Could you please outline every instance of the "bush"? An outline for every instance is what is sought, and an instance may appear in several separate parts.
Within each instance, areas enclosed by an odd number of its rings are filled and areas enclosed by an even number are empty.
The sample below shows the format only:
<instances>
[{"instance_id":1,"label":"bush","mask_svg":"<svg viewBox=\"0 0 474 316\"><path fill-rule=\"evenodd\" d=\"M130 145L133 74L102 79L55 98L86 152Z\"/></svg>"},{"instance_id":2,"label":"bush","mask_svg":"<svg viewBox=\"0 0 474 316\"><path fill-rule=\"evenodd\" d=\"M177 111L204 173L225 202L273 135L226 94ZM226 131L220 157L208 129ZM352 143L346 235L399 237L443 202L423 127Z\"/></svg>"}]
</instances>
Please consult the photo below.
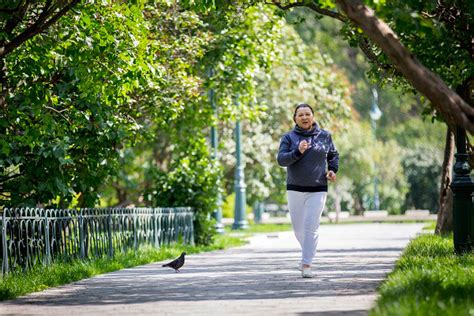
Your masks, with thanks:
<instances>
[{"instance_id":1,"label":"bush","mask_svg":"<svg viewBox=\"0 0 474 316\"><path fill-rule=\"evenodd\" d=\"M145 193L145 200L153 206L162 206L171 207L190 206L194 208L195 212L194 226L195 230L195 243L202 245L206 245L211 244L215 233L215 222L211 217L211 215L217 207L217 195L220 187L219 182L220 168L215 161L212 160L208 151L208 147L204 139L188 139L186 143L179 145L186 146L175 151L179 153L172 161L168 172L165 172L155 167L150 167L147 173L148 182L153 184Z\"/></svg>"},{"instance_id":2,"label":"bush","mask_svg":"<svg viewBox=\"0 0 474 316\"><path fill-rule=\"evenodd\" d=\"M433 213L437 211L438 206L439 188L442 160L442 152L427 145L418 145L413 149L409 150L405 156L402 163L405 175L410 188L406 195L405 208L428 209Z\"/></svg>"},{"instance_id":3,"label":"bush","mask_svg":"<svg viewBox=\"0 0 474 316\"><path fill-rule=\"evenodd\" d=\"M222 216L226 218L234 218L235 206L235 192L232 193L226 197L222 204ZM249 205L246 205L246 214L251 214L253 210Z\"/></svg>"}]
</instances>

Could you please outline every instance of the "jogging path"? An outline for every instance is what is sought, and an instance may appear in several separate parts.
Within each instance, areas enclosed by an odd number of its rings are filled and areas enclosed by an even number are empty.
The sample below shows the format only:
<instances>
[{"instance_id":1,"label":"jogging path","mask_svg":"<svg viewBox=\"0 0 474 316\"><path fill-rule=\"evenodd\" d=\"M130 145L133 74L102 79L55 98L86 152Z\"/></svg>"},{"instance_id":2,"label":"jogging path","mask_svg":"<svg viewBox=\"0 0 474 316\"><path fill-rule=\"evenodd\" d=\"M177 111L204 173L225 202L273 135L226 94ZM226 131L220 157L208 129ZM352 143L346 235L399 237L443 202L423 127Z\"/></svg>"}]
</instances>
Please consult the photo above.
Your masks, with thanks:
<instances>
[{"instance_id":1,"label":"jogging path","mask_svg":"<svg viewBox=\"0 0 474 316\"><path fill-rule=\"evenodd\" d=\"M244 247L186 256L186 263L179 274L161 266L161 262L118 271L0 303L0 315L123 315L250 315L366 315L376 300L376 288L393 268L395 262L410 239L420 233L424 223L406 224L360 224L322 225L320 229L320 240L313 270L314 278L304 280L297 268L300 257L299 246L292 232L258 234L250 238L250 243Z\"/></svg>"}]
</instances>

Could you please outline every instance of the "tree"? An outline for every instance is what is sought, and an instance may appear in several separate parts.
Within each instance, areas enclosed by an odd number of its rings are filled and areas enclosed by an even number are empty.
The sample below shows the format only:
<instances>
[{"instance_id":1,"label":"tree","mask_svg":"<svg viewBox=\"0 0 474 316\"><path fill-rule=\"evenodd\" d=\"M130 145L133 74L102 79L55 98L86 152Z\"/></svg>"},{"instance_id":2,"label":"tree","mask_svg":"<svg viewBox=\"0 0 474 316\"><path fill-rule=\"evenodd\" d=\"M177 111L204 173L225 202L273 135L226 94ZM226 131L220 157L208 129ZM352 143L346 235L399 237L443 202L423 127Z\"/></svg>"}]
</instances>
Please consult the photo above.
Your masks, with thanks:
<instances>
[{"instance_id":1,"label":"tree","mask_svg":"<svg viewBox=\"0 0 474 316\"><path fill-rule=\"evenodd\" d=\"M79 194L79 206L93 206L97 198L97 189L108 176L116 171L118 152L123 143L134 140L138 127L135 119L139 114L138 109L132 106L131 92L141 84L146 85L152 71L146 65L145 43L147 34L141 16L140 6L127 6L122 4L100 5L87 4L80 7L80 13L63 16L60 22L50 26L48 30L31 38L3 58L4 66L8 71L8 93L5 100L7 106L1 114L0 163L2 171L2 193L8 206L25 206L50 205L54 199L59 207L66 207Z\"/></svg>"},{"instance_id":2,"label":"tree","mask_svg":"<svg viewBox=\"0 0 474 316\"><path fill-rule=\"evenodd\" d=\"M336 194L342 196L341 201L344 205L335 205L334 208L347 209L357 215L362 215L365 210L374 208L373 198L374 194L374 177L379 178L378 187L381 202L380 207L392 214L401 214L405 194L408 188L403 172L402 164L403 150L394 140L384 142L374 139L370 126L366 123L354 121L348 124L347 130L335 138L335 143L340 155L344 159L338 172L338 179L332 190L330 186L328 209L332 208L336 201Z\"/></svg>"},{"instance_id":3,"label":"tree","mask_svg":"<svg viewBox=\"0 0 474 316\"><path fill-rule=\"evenodd\" d=\"M5 58L28 40L45 31L80 2L79 0L63 1L60 2L50 1L45 2L43 6L40 1L26 1L14 0L0 6L0 85L1 83L0 106L4 112L7 111L6 97L12 91L7 76L7 69L5 63Z\"/></svg>"},{"instance_id":4,"label":"tree","mask_svg":"<svg viewBox=\"0 0 474 316\"><path fill-rule=\"evenodd\" d=\"M447 234L453 230L453 214L452 210L453 204L453 194L449 185L452 179L452 171L454 152L454 133L448 128L446 137L446 141L443 159L441 179L442 178L441 184L439 190L439 205L437 222L435 230L436 234Z\"/></svg>"},{"instance_id":5,"label":"tree","mask_svg":"<svg viewBox=\"0 0 474 316\"><path fill-rule=\"evenodd\" d=\"M50 1L43 3L39 1L25 1L15 0L9 2L0 8L0 15L2 18L2 36L0 40L0 57L2 59L28 40L38 34L46 30L63 16L69 12L75 5L79 3L79 0L63 1L58 2Z\"/></svg>"},{"instance_id":6,"label":"tree","mask_svg":"<svg viewBox=\"0 0 474 316\"><path fill-rule=\"evenodd\" d=\"M313 1L291 2L282 2L274 0L272 3L285 10L297 7L307 7L318 13L338 19L346 23L351 23L362 31L367 37L359 40L365 52L372 61L377 62L379 56L373 53L371 45L367 38L373 42L390 61L393 67L418 91L427 97L438 112L442 115L444 120L453 128L458 124L474 134L474 109L461 98L456 92L451 89L435 74L424 66L400 41L397 36L387 24L376 16L373 11L359 0L354 1L336 0L337 7L342 13L333 10L336 4L325 2Z\"/></svg>"},{"instance_id":7,"label":"tree","mask_svg":"<svg viewBox=\"0 0 474 316\"><path fill-rule=\"evenodd\" d=\"M339 199L342 204L340 208L344 210L355 210L356 214L361 214L365 208L372 208L373 194L373 178L376 173L371 162L372 157L378 152L375 147L358 144L361 134L354 131L360 129L359 124L369 120L369 114L373 101L372 89L377 86L378 96L378 104L384 114L378 122L376 132L378 142L395 142L404 150L399 150L401 162L417 153L426 144L430 144L430 149L421 153L424 162L421 166L433 166L433 170L440 169L435 164L440 161L442 147L443 127L439 122L432 123L422 119L420 105L428 107L427 102L423 102L418 96L411 93L403 93L402 89L393 87L389 82L381 87L367 76L370 66L359 49L350 47L343 38L339 36L340 30L344 25L341 21L335 19L319 18L310 9L300 8L291 11L286 16L287 21L293 24L307 45L317 46L325 54L330 55L346 74L352 87L350 90L354 108L358 113L353 118L358 121L347 129L351 131L350 136L340 135L335 140L342 145L338 146L343 162L339 176L339 181L333 185L337 190L329 190L328 203L328 209L332 209L332 203ZM439 199L436 191L439 186L439 177L415 177L411 176L408 185L415 187L423 183L425 190L417 193L416 197L424 197L414 204L411 193L405 199L402 192L408 187L396 185L390 181L380 180L379 188L387 182L390 186L398 188L402 194L395 194L395 191L382 189L379 192L390 193L389 201L384 201L384 196L380 196L384 208L393 212L401 212L405 209L414 207L428 209L435 212L437 208L432 205ZM368 182L364 181L364 177L357 177L357 170L365 170ZM369 130L366 136L370 144L373 137ZM413 172L410 168L405 168L405 178L408 173ZM394 155L386 153L383 157L390 159ZM344 138L354 146L348 147L345 143ZM365 154L357 156L353 153L360 151ZM383 168L387 165L382 161L379 168ZM374 79L381 77L372 73ZM398 174L397 178L402 178L403 174ZM362 165L367 160L366 167ZM431 172L429 167L425 172Z\"/></svg>"},{"instance_id":8,"label":"tree","mask_svg":"<svg viewBox=\"0 0 474 316\"><path fill-rule=\"evenodd\" d=\"M414 150L410 150L405 155L402 163L404 172L407 177L407 181L410 188L408 192L405 207L407 208L424 209L422 208L428 209L433 213L437 211L438 203L437 199L439 191L439 189L436 184L440 183L442 158L438 150L430 145L426 144L422 146L417 146Z\"/></svg>"},{"instance_id":9,"label":"tree","mask_svg":"<svg viewBox=\"0 0 474 316\"><path fill-rule=\"evenodd\" d=\"M273 48L278 38L278 29L282 26L271 19L272 9L267 7L240 9L222 14L212 11L198 13L177 4L163 2L158 6L146 8L144 15L148 21L151 32L149 38L153 43L150 49L154 62L165 75L155 87L143 86L135 94L140 97L140 104L156 104L164 112L167 108L172 109L158 116L145 110L137 121L140 125L146 126L144 139L132 148L124 147L118 175L113 177L113 186L117 197L110 198L110 193L103 199L113 203L130 203L153 206L193 206L197 211L197 242L208 243L212 234L212 222L207 217L215 208L217 194L222 176L218 161L210 159L209 147L206 141L211 124L221 127L232 123L235 117L253 119L262 113L261 104L249 101L256 99L257 74L265 73L274 58ZM218 117L207 100L207 91L212 88L217 96ZM238 93L240 106L233 104ZM104 186L104 192L115 192ZM252 32L247 31L249 25L253 25ZM212 76L209 70L212 66Z\"/></svg>"},{"instance_id":10,"label":"tree","mask_svg":"<svg viewBox=\"0 0 474 316\"><path fill-rule=\"evenodd\" d=\"M279 41L274 45L273 54L277 56L269 72L261 71L256 75L257 85L257 103L264 108L257 120L246 120L244 126L243 149L245 160L245 178L247 186L247 199L251 205L257 201L271 200L276 201L281 201L285 200L285 169L278 166L275 158L281 137L295 125L292 119L294 106L298 103L305 102L311 104L315 111L315 118L321 127L339 133L350 119L352 112L347 79L327 56L323 56L317 47L306 45L292 27L281 20L282 24L279 28ZM233 179L235 161L234 154L233 125L224 127L223 140L227 145L223 149L223 159L227 178ZM229 182L226 191L231 192L233 183Z\"/></svg>"},{"instance_id":11,"label":"tree","mask_svg":"<svg viewBox=\"0 0 474 316\"><path fill-rule=\"evenodd\" d=\"M300 6L308 7L319 14L335 18L345 23L344 34L350 42L361 47L373 66L373 74L382 74L382 79L394 81L408 90L415 88L429 99L432 105L453 131L456 123L473 133L473 114L474 108L453 91L461 85L461 94L470 94L467 90L472 89L472 81L474 70L469 34L472 21L473 3L468 1L393 1L373 3L379 15L386 19L399 35L399 39L389 26L376 17L373 11L359 1L336 1L340 11L335 11L336 7L334 2L306 1L293 3L272 1L279 7L285 9ZM438 214L452 211L447 204L441 204ZM442 80L424 67L415 56L441 76ZM449 180L443 176L441 188L448 188ZM445 109L442 103L449 104ZM443 161L448 164L450 158ZM443 165L443 170L450 168ZM413 88L408 85L406 79Z\"/></svg>"}]
</instances>

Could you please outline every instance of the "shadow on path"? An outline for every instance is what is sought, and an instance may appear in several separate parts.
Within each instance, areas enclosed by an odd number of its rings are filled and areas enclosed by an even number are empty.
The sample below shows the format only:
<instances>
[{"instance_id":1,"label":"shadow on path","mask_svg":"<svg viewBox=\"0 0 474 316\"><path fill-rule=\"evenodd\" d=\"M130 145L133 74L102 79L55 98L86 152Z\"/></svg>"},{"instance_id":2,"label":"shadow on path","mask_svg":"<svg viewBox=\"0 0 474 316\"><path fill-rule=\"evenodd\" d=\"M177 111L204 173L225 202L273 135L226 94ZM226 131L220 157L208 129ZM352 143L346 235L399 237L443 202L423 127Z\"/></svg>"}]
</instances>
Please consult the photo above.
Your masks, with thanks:
<instances>
[{"instance_id":1,"label":"shadow on path","mask_svg":"<svg viewBox=\"0 0 474 316\"><path fill-rule=\"evenodd\" d=\"M378 284L393 267L393 263L400 253L401 248L392 247L382 248L319 250L314 266L315 277L311 279L302 279L298 270L299 251L295 249L248 249L240 248L212 253L189 256L185 265L180 273L175 273L157 263L118 271L18 299L1 303L6 307L10 304L30 304L52 306L102 305L113 304L132 304L171 301L250 300L285 299L298 298L373 295ZM344 311L337 312L303 313L299 315L344 315ZM350 310L346 315L365 315L366 311Z\"/></svg>"}]
</instances>

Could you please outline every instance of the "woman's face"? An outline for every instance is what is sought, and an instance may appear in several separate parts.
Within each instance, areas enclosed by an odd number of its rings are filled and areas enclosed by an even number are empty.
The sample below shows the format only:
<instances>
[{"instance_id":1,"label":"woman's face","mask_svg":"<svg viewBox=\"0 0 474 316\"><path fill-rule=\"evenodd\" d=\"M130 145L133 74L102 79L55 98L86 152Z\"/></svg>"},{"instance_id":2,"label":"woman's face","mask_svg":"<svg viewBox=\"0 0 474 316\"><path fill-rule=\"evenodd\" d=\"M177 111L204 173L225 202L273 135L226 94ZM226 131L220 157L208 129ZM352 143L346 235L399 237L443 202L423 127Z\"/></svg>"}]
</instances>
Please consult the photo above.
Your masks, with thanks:
<instances>
[{"instance_id":1,"label":"woman's face","mask_svg":"<svg viewBox=\"0 0 474 316\"><path fill-rule=\"evenodd\" d=\"M302 107L297 110L295 118L295 121L298 126L304 129L309 129L312 127L313 121L313 114L310 108L306 107Z\"/></svg>"}]
</instances>

